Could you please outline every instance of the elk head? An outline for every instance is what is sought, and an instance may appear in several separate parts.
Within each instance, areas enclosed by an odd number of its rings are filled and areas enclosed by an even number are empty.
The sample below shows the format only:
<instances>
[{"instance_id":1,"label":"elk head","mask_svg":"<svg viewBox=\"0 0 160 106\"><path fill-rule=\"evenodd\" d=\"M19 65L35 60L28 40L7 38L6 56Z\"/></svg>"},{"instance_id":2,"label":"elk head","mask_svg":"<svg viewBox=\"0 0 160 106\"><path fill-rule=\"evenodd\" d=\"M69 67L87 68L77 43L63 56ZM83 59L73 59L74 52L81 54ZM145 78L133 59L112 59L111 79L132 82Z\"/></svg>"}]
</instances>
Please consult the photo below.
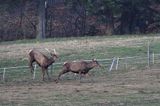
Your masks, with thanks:
<instances>
[{"instance_id":1,"label":"elk head","mask_svg":"<svg viewBox=\"0 0 160 106\"><path fill-rule=\"evenodd\" d=\"M51 51L47 48L44 49L51 55L51 56L55 61L58 57L58 56L55 49L52 50L54 51Z\"/></svg>"},{"instance_id":2,"label":"elk head","mask_svg":"<svg viewBox=\"0 0 160 106\"><path fill-rule=\"evenodd\" d=\"M92 59L93 66L96 67L101 67L101 66L97 60L96 59Z\"/></svg>"}]
</instances>

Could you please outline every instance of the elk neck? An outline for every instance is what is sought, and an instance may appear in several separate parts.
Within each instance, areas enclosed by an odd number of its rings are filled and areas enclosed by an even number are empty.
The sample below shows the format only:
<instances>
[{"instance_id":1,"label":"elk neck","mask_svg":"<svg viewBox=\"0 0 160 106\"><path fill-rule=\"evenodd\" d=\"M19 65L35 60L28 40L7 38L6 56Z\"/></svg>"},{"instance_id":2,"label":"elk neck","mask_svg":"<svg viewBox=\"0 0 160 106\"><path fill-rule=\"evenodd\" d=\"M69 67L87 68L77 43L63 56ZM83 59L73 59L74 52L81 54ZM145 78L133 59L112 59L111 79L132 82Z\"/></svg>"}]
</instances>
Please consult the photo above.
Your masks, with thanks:
<instances>
[{"instance_id":1,"label":"elk neck","mask_svg":"<svg viewBox=\"0 0 160 106\"><path fill-rule=\"evenodd\" d=\"M54 57L50 57L48 60L48 64L50 65L55 62L55 58Z\"/></svg>"},{"instance_id":2,"label":"elk neck","mask_svg":"<svg viewBox=\"0 0 160 106\"><path fill-rule=\"evenodd\" d=\"M95 67L96 66L92 63L94 62L89 62L87 65L88 68L91 69Z\"/></svg>"}]
</instances>

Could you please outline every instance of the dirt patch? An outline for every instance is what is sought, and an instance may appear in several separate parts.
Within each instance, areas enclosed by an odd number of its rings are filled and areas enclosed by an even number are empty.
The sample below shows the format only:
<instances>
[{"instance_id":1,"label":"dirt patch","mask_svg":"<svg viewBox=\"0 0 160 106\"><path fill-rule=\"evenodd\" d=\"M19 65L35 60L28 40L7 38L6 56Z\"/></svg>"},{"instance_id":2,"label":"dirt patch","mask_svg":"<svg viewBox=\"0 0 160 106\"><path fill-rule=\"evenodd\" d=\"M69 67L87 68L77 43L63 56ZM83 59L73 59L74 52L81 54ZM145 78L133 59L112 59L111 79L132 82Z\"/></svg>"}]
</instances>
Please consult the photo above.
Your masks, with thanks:
<instances>
[{"instance_id":1,"label":"dirt patch","mask_svg":"<svg viewBox=\"0 0 160 106\"><path fill-rule=\"evenodd\" d=\"M156 74L158 73L159 75L160 71L140 70L138 71L134 70L136 71L125 72L127 73L123 74L112 75L112 78L108 78L104 76L95 77L93 78L94 82L86 82L89 80L85 79L81 84L78 80L64 80L57 84L54 82L42 82L36 83L38 82L25 84L21 83L22 84L3 85L3 83L0 87L0 95L4 95L0 97L0 101L6 101L6 103L9 103L13 102L22 105L29 101L34 101L32 100L40 101L44 101L44 103L50 102L54 100L58 102L64 99L68 99L68 101L72 102L71 96L75 96L75 100L78 97L80 100L76 100L81 102L81 99L85 99L80 96L84 96L91 97L89 98L94 100L90 102L94 102L95 97L92 97L92 95L96 95L97 97L101 96L101 100L99 97L99 102L109 102L104 98L108 95L113 96L121 96L137 94L154 94L155 92L154 98L156 98L160 99L160 96L156 95L160 93L160 89L159 91L160 85L160 79L157 79ZM153 98L152 96L150 97L147 96L147 98Z\"/></svg>"}]
</instances>

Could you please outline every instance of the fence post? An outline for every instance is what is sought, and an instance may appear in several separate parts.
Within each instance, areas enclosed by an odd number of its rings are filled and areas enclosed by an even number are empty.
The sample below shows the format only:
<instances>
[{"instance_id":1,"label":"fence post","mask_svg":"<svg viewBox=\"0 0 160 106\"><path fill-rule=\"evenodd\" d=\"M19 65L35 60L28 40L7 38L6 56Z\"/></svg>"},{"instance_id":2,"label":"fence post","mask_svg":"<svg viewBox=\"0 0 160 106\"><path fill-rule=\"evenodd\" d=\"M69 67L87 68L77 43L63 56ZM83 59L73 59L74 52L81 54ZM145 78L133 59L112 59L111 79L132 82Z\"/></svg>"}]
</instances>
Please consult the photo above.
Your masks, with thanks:
<instances>
[{"instance_id":1,"label":"fence post","mask_svg":"<svg viewBox=\"0 0 160 106\"><path fill-rule=\"evenodd\" d=\"M148 60L148 67L150 67L150 44L148 40L148 48L147 52Z\"/></svg>"},{"instance_id":2,"label":"fence post","mask_svg":"<svg viewBox=\"0 0 160 106\"><path fill-rule=\"evenodd\" d=\"M128 58L129 57L125 57L125 67L127 71L128 66L127 62Z\"/></svg>"},{"instance_id":3,"label":"fence post","mask_svg":"<svg viewBox=\"0 0 160 106\"><path fill-rule=\"evenodd\" d=\"M116 63L116 70L118 70L119 61L119 57L118 56Z\"/></svg>"},{"instance_id":4,"label":"fence post","mask_svg":"<svg viewBox=\"0 0 160 106\"><path fill-rule=\"evenodd\" d=\"M52 76L53 65L53 63L50 68L50 73Z\"/></svg>"},{"instance_id":5,"label":"fence post","mask_svg":"<svg viewBox=\"0 0 160 106\"><path fill-rule=\"evenodd\" d=\"M35 78L37 65L35 63L34 68L33 81Z\"/></svg>"},{"instance_id":6,"label":"fence post","mask_svg":"<svg viewBox=\"0 0 160 106\"><path fill-rule=\"evenodd\" d=\"M152 62L154 65L155 61L155 55L153 51L152 58Z\"/></svg>"},{"instance_id":7,"label":"fence post","mask_svg":"<svg viewBox=\"0 0 160 106\"><path fill-rule=\"evenodd\" d=\"M111 72L115 61L115 56L112 61L112 63L110 67L109 72Z\"/></svg>"},{"instance_id":8,"label":"fence post","mask_svg":"<svg viewBox=\"0 0 160 106\"><path fill-rule=\"evenodd\" d=\"M4 68L3 75L3 81L5 81L5 80L6 68Z\"/></svg>"}]
</instances>

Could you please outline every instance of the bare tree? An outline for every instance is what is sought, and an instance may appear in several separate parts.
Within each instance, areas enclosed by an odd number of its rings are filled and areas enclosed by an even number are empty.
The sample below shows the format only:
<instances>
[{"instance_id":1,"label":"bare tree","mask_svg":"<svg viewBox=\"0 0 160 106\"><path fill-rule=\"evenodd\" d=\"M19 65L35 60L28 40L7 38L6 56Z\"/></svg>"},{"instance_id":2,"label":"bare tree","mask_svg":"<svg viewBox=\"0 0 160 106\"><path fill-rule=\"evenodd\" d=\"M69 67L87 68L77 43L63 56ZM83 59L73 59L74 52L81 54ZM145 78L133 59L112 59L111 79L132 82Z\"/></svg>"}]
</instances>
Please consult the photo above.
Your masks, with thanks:
<instances>
[{"instance_id":1,"label":"bare tree","mask_svg":"<svg viewBox=\"0 0 160 106\"><path fill-rule=\"evenodd\" d=\"M39 0L39 20L38 29L38 33L37 37L38 39L42 39L45 38L45 32L46 18L46 12L45 14L46 10L46 0Z\"/></svg>"}]
</instances>

